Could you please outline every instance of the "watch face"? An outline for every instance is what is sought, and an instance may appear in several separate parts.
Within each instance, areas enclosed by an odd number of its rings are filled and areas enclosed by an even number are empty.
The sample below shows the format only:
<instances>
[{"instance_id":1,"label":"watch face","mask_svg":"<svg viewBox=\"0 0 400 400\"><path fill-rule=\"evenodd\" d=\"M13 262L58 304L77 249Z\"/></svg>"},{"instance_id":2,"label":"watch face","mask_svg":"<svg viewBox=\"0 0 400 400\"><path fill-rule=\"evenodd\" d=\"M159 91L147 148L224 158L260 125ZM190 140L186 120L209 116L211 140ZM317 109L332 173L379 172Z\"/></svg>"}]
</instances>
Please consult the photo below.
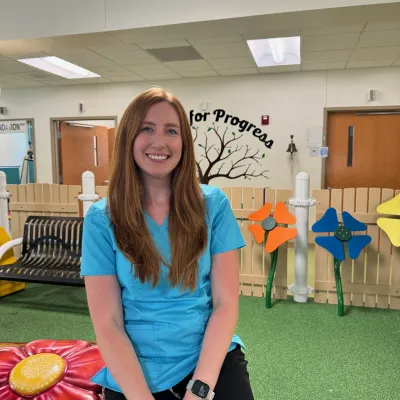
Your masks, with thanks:
<instances>
[{"instance_id":1,"label":"watch face","mask_svg":"<svg viewBox=\"0 0 400 400\"><path fill-rule=\"evenodd\" d=\"M195 381L193 386L192 391L195 395L202 399L206 399L208 395L210 389L208 385L202 382L197 380L198 381Z\"/></svg>"}]
</instances>

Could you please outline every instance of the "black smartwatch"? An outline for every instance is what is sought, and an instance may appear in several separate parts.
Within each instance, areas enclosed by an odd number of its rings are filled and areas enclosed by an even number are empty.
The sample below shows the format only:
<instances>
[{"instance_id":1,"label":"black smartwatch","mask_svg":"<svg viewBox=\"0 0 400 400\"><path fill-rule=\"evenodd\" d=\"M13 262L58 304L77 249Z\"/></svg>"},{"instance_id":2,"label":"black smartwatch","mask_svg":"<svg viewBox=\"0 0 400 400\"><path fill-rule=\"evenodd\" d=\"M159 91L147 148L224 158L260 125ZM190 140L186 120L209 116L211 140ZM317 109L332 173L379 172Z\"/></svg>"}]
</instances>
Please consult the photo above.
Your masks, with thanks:
<instances>
[{"instance_id":1,"label":"black smartwatch","mask_svg":"<svg viewBox=\"0 0 400 400\"><path fill-rule=\"evenodd\" d=\"M199 380L190 380L188 384L186 389L191 391L191 393L195 395L197 397L204 400L211 400L214 398L215 394L210 388L207 384Z\"/></svg>"}]
</instances>

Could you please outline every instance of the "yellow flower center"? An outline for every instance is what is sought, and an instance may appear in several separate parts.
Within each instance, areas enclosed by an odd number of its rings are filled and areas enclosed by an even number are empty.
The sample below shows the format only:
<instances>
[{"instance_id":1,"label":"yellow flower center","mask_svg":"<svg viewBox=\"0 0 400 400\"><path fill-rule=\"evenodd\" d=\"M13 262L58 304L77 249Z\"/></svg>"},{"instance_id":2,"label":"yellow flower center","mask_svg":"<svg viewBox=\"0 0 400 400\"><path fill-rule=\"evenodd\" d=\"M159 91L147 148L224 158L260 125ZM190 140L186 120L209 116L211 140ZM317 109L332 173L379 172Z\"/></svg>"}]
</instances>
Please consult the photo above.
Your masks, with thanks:
<instances>
[{"instance_id":1,"label":"yellow flower center","mask_svg":"<svg viewBox=\"0 0 400 400\"><path fill-rule=\"evenodd\" d=\"M64 360L58 355L50 353L43 353L28 357L17 364L12 370L10 374L9 381L10 387L18 394L24 396L29 396L36 395L45 391L56 384L62 377L66 365Z\"/></svg>"}]
</instances>

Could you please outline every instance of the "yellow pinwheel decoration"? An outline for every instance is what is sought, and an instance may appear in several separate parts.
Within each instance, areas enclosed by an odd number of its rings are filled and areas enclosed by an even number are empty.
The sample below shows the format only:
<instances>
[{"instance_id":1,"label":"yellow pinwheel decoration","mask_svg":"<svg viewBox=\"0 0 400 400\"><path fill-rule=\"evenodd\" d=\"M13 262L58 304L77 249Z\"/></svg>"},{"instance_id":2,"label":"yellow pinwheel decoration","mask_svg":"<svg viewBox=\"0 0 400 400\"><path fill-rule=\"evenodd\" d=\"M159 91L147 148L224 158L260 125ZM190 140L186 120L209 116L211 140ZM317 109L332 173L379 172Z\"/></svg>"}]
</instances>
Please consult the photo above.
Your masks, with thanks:
<instances>
[{"instance_id":1,"label":"yellow pinwheel decoration","mask_svg":"<svg viewBox=\"0 0 400 400\"><path fill-rule=\"evenodd\" d=\"M377 207L377 212L380 214L390 215L391 217L384 217L377 219L377 225L386 233L394 247L400 247L400 218L398 218L400 215L400 194L395 197L387 202L383 203Z\"/></svg>"}]
</instances>

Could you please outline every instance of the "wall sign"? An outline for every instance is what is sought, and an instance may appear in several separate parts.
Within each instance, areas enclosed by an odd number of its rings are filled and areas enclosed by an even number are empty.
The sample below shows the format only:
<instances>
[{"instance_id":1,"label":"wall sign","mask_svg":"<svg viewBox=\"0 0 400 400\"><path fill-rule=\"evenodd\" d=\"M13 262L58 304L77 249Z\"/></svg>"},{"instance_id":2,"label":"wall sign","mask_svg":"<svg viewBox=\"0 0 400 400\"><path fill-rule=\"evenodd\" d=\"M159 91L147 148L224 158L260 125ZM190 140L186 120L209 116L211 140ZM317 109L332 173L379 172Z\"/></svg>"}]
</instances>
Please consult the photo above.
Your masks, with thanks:
<instances>
[{"instance_id":1,"label":"wall sign","mask_svg":"<svg viewBox=\"0 0 400 400\"><path fill-rule=\"evenodd\" d=\"M27 121L0 121L0 134L3 133L28 133L28 125Z\"/></svg>"},{"instance_id":2,"label":"wall sign","mask_svg":"<svg viewBox=\"0 0 400 400\"><path fill-rule=\"evenodd\" d=\"M225 110L221 109L216 109L212 113L216 122L228 124L237 127L238 131L242 133L246 131L250 133L264 143L265 147L271 149L274 142L273 140L267 140L268 136L265 132L264 134L261 129L257 128L257 126L244 119L240 119L239 117L227 114ZM207 117L211 114L210 112L196 113L191 109L189 115L190 120L190 124L192 127L194 122L207 122Z\"/></svg>"}]
</instances>

